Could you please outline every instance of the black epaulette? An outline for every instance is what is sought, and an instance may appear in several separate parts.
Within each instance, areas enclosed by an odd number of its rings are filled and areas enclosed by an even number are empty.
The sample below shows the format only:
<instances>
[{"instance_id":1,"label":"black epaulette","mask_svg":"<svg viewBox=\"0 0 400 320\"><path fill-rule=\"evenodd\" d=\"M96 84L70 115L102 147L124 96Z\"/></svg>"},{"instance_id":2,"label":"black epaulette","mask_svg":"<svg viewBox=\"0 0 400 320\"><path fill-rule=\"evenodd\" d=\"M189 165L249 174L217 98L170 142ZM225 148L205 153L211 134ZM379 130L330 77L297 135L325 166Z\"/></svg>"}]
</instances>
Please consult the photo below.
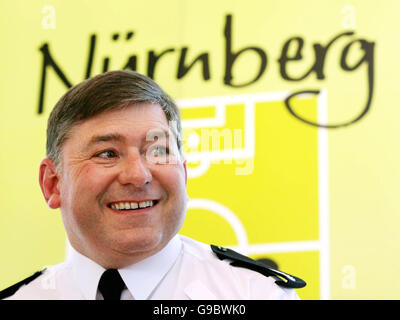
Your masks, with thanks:
<instances>
[{"instance_id":1,"label":"black epaulette","mask_svg":"<svg viewBox=\"0 0 400 320\"><path fill-rule=\"evenodd\" d=\"M0 292L0 300L4 299L11 296L12 295L22 286L28 284L32 281L38 277L43 273L45 269L44 270L36 272L32 275L25 279L1 291Z\"/></svg>"},{"instance_id":2,"label":"black epaulette","mask_svg":"<svg viewBox=\"0 0 400 320\"><path fill-rule=\"evenodd\" d=\"M272 275L281 279L274 282L278 285L287 288L302 288L306 286L306 282L299 278L275 269L271 268L264 264L260 262L254 260L248 257L238 253L230 249L218 246L211 245L211 249L217 256L221 260L228 259L233 261L229 264L233 266L246 268L260 273L268 277Z\"/></svg>"}]
</instances>

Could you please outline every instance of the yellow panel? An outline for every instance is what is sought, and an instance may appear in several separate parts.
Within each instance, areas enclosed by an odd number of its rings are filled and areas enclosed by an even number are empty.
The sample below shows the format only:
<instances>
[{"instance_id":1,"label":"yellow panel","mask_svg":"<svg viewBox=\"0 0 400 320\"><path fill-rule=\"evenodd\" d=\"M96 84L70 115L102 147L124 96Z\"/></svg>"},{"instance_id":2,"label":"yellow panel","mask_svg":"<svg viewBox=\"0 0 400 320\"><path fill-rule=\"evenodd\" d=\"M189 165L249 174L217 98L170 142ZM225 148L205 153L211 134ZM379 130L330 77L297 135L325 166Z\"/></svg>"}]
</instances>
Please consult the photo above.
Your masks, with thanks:
<instances>
[{"instance_id":1,"label":"yellow panel","mask_svg":"<svg viewBox=\"0 0 400 320\"><path fill-rule=\"evenodd\" d=\"M0 265L0 290L46 265L63 261L65 252L65 236L59 212L47 208L38 185L38 166L45 152L45 130L47 118L55 103L67 88L51 67L47 69L46 88L42 113L38 113L43 54L40 49L46 44L58 66L73 85L84 79L91 64L91 76L102 72L107 63L109 69L121 69L131 58L136 59L138 72L148 73L151 54L162 55L155 64L152 76L176 99L249 95L257 93L288 92L310 89L326 90L328 120L334 122L354 118L365 106L368 90L368 65L364 62L355 71L343 70L340 64L346 46L355 40L346 61L354 67L364 53L358 39L374 43L374 93L370 110L362 120L348 127L330 130L328 138L328 189L330 260L331 298L398 298L400 260L393 254L400 251L398 194L400 177L398 138L399 109L396 103L400 98L396 71L400 69L397 38L399 3L393 0L378 3L372 0L353 2L342 0L328 2L315 0L293 1L172 0L132 1L121 0L109 1L16 0L0 2L0 45L1 49L0 112L0 248L2 259ZM250 245L273 244L290 241L319 241L318 191L317 130L290 115L281 100L273 102L258 102L255 106L255 157L215 160L203 175L189 180L189 193L192 198L204 198L218 202L233 212L244 227ZM185 129L185 150L190 158L198 151L201 135L213 132L201 129L218 129L221 149L236 152L249 147L245 137L247 129L233 139L237 144L232 146L221 134L244 129L245 104L240 102L228 104L224 125ZM238 245L237 235L224 219L209 210L190 210L182 232L209 242L218 240L227 245ZM324 77L313 72L296 82L282 78L279 60L285 44L291 37L302 37L304 44L299 59L288 62L288 73L297 76L305 75L316 61L315 48L324 48L336 35L352 32L333 42L323 59L318 60ZM239 54L231 69L234 83L245 83L254 78L260 66L260 57L251 47L263 50L267 57L266 70L256 82L240 87L225 85L226 55L226 28L229 15L231 19L231 54ZM284 271L302 273L297 267L303 264L310 270L319 267L315 251L306 253L286 253L295 259ZM179 62L186 47L186 67L203 53L208 59L209 78L205 79L201 63L196 62L184 77L178 78ZM316 119L316 101L296 100L295 111L308 112L307 119ZM298 290L305 298L318 297L319 276L305 275L312 289ZM216 117L214 108L207 102L200 114L183 114L185 119ZM188 163L190 170L205 171L204 161ZM378 264L390 282L374 276ZM93 59L89 65L89 47L94 38L95 44ZM296 48L292 46L289 55L295 58Z\"/></svg>"}]
</instances>

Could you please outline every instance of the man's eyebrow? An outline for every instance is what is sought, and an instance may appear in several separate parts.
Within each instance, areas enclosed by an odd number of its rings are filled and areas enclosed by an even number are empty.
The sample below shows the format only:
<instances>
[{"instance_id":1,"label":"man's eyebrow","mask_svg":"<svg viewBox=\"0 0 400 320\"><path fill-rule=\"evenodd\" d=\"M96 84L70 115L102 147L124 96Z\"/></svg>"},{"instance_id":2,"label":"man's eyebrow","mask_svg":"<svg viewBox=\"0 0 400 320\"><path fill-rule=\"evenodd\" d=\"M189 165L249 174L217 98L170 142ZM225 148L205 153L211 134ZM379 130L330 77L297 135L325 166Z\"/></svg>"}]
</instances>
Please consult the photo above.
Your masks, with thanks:
<instances>
[{"instance_id":1,"label":"man's eyebrow","mask_svg":"<svg viewBox=\"0 0 400 320\"><path fill-rule=\"evenodd\" d=\"M95 135L91 137L91 138L87 144L86 143L86 148L88 148L93 145L101 142L118 141L124 141L125 139L122 135L118 134L111 133L109 134Z\"/></svg>"}]
</instances>

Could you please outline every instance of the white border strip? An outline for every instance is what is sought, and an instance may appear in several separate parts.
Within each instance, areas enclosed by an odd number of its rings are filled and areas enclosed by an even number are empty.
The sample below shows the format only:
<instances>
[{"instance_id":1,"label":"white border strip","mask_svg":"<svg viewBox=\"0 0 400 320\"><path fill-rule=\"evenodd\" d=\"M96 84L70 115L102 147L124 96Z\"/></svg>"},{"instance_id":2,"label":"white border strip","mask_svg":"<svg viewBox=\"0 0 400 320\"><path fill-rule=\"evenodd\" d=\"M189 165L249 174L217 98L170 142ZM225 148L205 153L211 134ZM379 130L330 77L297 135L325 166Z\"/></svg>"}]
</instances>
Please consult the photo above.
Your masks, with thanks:
<instances>
[{"instance_id":1,"label":"white border strip","mask_svg":"<svg viewBox=\"0 0 400 320\"><path fill-rule=\"evenodd\" d=\"M319 200L319 238L321 243L320 258L320 300L330 300L330 230L329 207L329 168L328 129L320 127L318 129L318 166ZM322 89L318 97L318 123L322 124L326 124L328 119L327 96L327 91Z\"/></svg>"},{"instance_id":2,"label":"white border strip","mask_svg":"<svg viewBox=\"0 0 400 320\"><path fill-rule=\"evenodd\" d=\"M252 103L256 102L279 101L283 101L291 93L287 91L283 91L281 92L275 92L261 93L247 94L228 96L221 96L198 98L194 98L180 99L176 101L179 108L192 108L212 106L218 105L222 105L226 106L228 104L242 103L245 101Z\"/></svg>"}]
</instances>

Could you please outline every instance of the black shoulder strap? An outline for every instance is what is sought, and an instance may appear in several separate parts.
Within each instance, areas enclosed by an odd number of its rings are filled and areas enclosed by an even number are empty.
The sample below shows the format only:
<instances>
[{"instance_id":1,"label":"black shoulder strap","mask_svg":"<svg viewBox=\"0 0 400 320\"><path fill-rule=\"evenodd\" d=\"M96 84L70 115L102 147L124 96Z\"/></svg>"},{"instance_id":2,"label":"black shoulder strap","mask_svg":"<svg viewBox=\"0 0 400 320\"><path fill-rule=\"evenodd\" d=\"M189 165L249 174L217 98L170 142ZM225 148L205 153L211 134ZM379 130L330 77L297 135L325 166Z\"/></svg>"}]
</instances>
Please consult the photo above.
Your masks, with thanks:
<instances>
[{"instance_id":1,"label":"black shoulder strap","mask_svg":"<svg viewBox=\"0 0 400 320\"><path fill-rule=\"evenodd\" d=\"M1 291L0 292L0 300L4 299L14 294L20 287L29 283L41 275L45 269L44 270L36 272L34 274L27 278L5 289Z\"/></svg>"},{"instance_id":2,"label":"black shoulder strap","mask_svg":"<svg viewBox=\"0 0 400 320\"><path fill-rule=\"evenodd\" d=\"M291 288L301 288L306 286L306 282L299 278L275 269L271 268L260 262L254 260L248 257L238 253L230 249L218 246L211 245L211 249L217 256L221 260L227 259L232 260L231 265L234 266L246 268L260 273L266 276L273 276L278 277L282 280L275 281L275 283L282 287Z\"/></svg>"}]
</instances>

